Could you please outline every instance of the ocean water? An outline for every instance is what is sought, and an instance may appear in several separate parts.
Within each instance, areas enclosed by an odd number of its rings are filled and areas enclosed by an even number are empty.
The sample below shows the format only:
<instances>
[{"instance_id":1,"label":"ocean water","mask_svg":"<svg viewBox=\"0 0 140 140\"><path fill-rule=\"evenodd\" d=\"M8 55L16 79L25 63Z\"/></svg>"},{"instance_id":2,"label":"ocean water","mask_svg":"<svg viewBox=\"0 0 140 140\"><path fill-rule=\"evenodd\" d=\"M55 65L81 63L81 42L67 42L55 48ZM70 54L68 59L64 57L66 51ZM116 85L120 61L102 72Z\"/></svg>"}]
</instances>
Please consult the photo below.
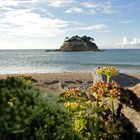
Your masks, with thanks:
<instances>
[{"instance_id":1,"label":"ocean water","mask_svg":"<svg viewBox=\"0 0 140 140\"><path fill-rule=\"evenodd\" d=\"M0 74L22 73L38 73L53 72L74 71L92 71L94 67L103 66L115 66L119 68L121 73L122 72L135 73L140 73L140 49L107 49L106 51L100 52L47 52L44 50L0 50Z\"/></svg>"}]
</instances>

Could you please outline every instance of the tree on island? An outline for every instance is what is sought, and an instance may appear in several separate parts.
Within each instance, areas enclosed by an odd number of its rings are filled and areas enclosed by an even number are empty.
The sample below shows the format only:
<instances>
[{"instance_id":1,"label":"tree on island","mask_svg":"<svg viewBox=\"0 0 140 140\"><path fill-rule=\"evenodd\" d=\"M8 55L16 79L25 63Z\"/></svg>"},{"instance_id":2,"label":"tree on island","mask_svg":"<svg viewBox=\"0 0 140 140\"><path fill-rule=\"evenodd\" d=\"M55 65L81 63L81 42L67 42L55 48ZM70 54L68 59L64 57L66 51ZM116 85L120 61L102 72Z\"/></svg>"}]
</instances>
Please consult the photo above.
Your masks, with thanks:
<instances>
[{"instance_id":1,"label":"tree on island","mask_svg":"<svg viewBox=\"0 0 140 140\"><path fill-rule=\"evenodd\" d=\"M65 39L62 46L61 45L60 50L65 51L97 51L99 50L98 47L94 42L94 38L86 36L78 37L80 36L76 35L74 36L70 37L72 38L66 37Z\"/></svg>"},{"instance_id":2,"label":"tree on island","mask_svg":"<svg viewBox=\"0 0 140 140\"><path fill-rule=\"evenodd\" d=\"M81 40L84 42L93 42L94 40L95 39L90 37L84 36L80 38L82 39Z\"/></svg>"}]
</instances>

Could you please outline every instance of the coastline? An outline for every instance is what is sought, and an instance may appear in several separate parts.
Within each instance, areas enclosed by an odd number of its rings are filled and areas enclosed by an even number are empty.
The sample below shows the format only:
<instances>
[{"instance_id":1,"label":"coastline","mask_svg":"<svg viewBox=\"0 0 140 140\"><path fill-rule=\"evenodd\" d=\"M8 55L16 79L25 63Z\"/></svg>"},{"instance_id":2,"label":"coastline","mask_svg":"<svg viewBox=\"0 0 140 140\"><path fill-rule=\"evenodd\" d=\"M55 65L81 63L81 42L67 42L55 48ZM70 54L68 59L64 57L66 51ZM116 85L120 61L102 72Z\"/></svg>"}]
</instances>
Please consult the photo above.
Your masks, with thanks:
<instances>
[{"instance_id":1,"label":"coastline","mask_svg":"<svg viewBox=\"0 0 140 140\"><path fill-rule=\"evenodd\" d=\"M36 73L22 73L6 74L0 74L0 78L4 78L10 76L26 75L29 75L33 77L34 78L38 79L39 80L41 79L44 80L42 79L47 80L45 79L52 80L57 80L55 79L64 80L62 79L66 80L70 79L77 80L75 79L84 80L92 80L92 72L88 71L64 71L62 72L52 72L38 73L34 72ZM135 77L139 79L140 79L140 73L122 73L124 74Z\"/></svg>"},{"instance_id":2,"label":"coastline","mask_svg":"<svg viewBox=\"0 0 140 140\"><path fill-rule=\"evenodd\" d=\"M40 84L45 82L46 83L52 83L57 81L58 82L64 82L69 81L70 83L70 81L74 83L75 81L75 83L79 81L79 82L81 81L82 83L87 82L92 82L93 80L93 76L91 72L76 71L73 71L69 72L63 72L47 73L33 73L17 74L0 74L0 79L6 78L6 77L10 76L27 75L31 76L39 82L37 83L41 83ZM118 82L121 86L133 86L137 84L138 83L140 83L140 73L118 73L120 74L114 77L112 77L112 80L114 80Z\"/></svg>"}]
</instances>

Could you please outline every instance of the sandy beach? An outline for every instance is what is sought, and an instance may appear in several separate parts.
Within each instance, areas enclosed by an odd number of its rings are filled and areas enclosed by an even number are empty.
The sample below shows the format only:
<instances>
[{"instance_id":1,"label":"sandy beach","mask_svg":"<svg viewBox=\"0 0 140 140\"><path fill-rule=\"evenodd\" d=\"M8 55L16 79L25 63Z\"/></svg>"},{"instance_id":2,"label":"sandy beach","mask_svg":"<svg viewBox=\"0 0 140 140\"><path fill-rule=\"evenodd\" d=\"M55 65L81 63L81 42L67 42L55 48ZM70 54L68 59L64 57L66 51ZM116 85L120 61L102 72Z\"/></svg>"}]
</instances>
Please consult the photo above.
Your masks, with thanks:
<instances>
[{"instance_id":1,"label":"sandy beach","mask_svg":"<svg viewBox=\"0 0 140 140\"><path fill-rule=\"evenodd\" d=\"M78 71L74 72L68 72L52 73L33 73L17 74L0 74L0 78L3 79L1 78L5 78L9 76L25 75L29 75L31 76L35 79L39 81L37 82L44 82L49 81L47 82L51 81L50 82L55 80L62 81L68 81L66 80L75 81L79 80L84 81L89 81L93 80L93 76L91 72L83 72ZM120 74L112 78L115 79L122 78L122 81L123 80L127 80L128 79L123 79L123 78L127 78L131 78L131 80L138 79L140 80L140 73L132 73L134 74L130 73L132 74L126 73L120 73Z\"/></svg>"},{"instance_id":2,"label":"sandy beach","mask_svg":"<svg viewBox=\"0 0 140 140\"><path fill-rule=\"evenodd\" d=\"M70 72L52 73L33 73L23 74L25 75L29 75L31 76L38 81L37 84L38 85L44 87L46 87L53 90L57 91L58 87L58 84L65 84L76 87L77 86L83 84L83 85L90 84L93 82L93 76L91 72L83 72L77 71L75 72ZM112 77L112 80L115 80L119 84L124 87L132 87L140 83L140 73L138 74L135 73L131 74L120 73L120 74L114 77ZM5 78L9 76L16 76L19 74L2 74L1 73L0 78Z\"/></svg>"}]
</instances>

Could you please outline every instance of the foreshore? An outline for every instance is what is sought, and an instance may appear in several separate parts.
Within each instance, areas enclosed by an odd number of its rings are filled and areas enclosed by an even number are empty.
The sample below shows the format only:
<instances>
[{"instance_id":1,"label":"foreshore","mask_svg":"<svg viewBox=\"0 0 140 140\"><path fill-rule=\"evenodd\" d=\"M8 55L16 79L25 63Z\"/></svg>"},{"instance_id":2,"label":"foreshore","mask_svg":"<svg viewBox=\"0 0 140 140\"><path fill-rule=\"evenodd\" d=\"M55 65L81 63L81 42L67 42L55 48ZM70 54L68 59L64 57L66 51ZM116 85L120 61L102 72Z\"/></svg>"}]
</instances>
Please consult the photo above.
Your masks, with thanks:
<instances>
[{"instance_id":1,"label":"foreshore","mask_svg":"<svg viewBox=\"0 0 140 140\"><path fill-rule=\"evenodd\" d=\"M38 81L38 83L42 84L45 83L51 84L59 82L64 82L69 83L73 82L74 83L79 83L92 82L93 80L93 76L91 72L84 72L78 71L74 72L75 71L71 72L67 72L53 73L28 73L23 75L29 75L31 76ZM121 86L133 86L139 83L140 83L140 73L135 73L131 74L125 73L120 73L120 74L114 77L112 77L112 80L114 80L118 82ZM0 79L5 78L9 76L14 76L21 75L23 74L0 74Z\"/></svg>"},{"instance_id":2,"label":"foreshore","mask_svg":"<svg viewBox=\"0 0 140 140\"><path fill-rule=\"evenodd\" d=\"M87 91L90 85L91 86L93 82L93 78L94 78L91 72L82 72L78 71L76 72L72 72L51 73L36 73L18 74L0 74L0 79L7 78L5 77L12 76L16 76L20 75L29 76L33 76L31 77L37 80L37 83L35 83L35 86L41 90L44 96L42 97L46 97L48 95L47 93L58 95L64 92L66 90L64 89L78 88L83 91ZM135 105L136 105L134 109L131 108L127 106L123 105L123 107L122 111L125 117L126 116L132 122L139 132L140 132L140 124L139 122L140 118L139 114L139 110L138 111L135 109L139 109L140 98L140 73L135 73L131 74L125 73L118 73L120 74L112 78L112 80L114 80L122 87L130 92L130 96L134 97Z\"/></svg>"}]
</instances>

